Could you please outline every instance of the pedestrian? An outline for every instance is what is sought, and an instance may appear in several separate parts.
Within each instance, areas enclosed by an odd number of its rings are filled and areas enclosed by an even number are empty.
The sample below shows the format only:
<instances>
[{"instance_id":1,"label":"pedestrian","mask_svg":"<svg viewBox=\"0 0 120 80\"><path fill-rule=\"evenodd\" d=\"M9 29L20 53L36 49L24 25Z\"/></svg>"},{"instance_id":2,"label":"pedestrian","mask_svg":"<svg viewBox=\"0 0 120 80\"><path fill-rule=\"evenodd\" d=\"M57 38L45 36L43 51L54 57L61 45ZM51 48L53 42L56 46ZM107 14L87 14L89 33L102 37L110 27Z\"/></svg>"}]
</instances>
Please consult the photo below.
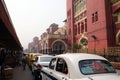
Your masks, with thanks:
<instances>
[{"instance_id":1,"label":"pedestrian","mask_svg":"<svg viewBox=\"0 0 120 80\"><path fill-rule=\"evenodd\" d=\"M3 63L1 59L0 60L0 76L2 76L2 67Z\"/></svg>"},{"instance_id":2,"label":"pedestrian","mask_svg":"<svg viewBox=\"0 0 120 80\"><path fill-rule=\"evenodd\" d=\"M23 70L26 70L26 58L27 57L23 56L22 61Z\"/></svg>"},{"instance_id":3,"label":"pedestrian","mask_svg":"<svg viewBox=\"0 0 120 80\"><path fill-rule=\"evenodd\" d=\"M6 51L2 50L0 52L0 76L4 75L3 74L3 70L5 65L4 61L5 63L5 52Z\"/></svg>"},{"instance_id":4,"label":"pedestrian","mask_svg":"<svg viewBox=\"0 0 120 80\"><path fill-rule=\"evenodd\" d=\"M34 71L34 80L42 80L41 69L41 65L38 65L37 68L38 69Z\"/></svg>"}]
</instances>

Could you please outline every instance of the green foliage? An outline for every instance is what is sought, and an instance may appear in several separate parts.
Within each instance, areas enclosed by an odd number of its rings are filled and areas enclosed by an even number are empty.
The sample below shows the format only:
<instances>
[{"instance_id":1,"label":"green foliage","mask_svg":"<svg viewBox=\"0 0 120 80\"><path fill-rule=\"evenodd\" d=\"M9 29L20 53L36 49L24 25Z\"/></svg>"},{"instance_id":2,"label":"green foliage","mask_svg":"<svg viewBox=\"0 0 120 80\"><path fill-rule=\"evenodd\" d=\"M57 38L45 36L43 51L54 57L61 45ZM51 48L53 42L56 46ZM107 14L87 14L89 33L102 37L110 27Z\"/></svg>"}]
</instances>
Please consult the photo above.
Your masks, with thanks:
<instances>
[{"instance_id":1,"label":"green foliage","mask_svg":"<svg viewBox=\"0 0 120 80\"><path fill-rule=\"evenodd\" d=\"M81 49L82 47L82 45L78 44L74 44L74 49Z\"/></svg>"}]
</instances>

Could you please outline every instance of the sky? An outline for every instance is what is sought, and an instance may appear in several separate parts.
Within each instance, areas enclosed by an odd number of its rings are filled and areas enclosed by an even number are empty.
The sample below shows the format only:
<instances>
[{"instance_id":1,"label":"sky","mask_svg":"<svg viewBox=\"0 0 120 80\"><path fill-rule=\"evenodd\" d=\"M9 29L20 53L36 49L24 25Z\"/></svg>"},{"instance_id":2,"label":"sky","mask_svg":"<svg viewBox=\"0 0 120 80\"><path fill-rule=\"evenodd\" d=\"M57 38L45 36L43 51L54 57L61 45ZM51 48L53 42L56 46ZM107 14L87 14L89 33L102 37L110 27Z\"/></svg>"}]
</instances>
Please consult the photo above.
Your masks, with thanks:
<instances>
[{"instance_id":1,"label":"sky","mask_svg":"<svg viewBox=\"0 0 120 80\"><path fill-rule=\"evenodd\" d=\"M63 22L66 18L66 0L4 0L5 2L9 13L14 27L16 31L16 33L24 49L28 48L28 43L33 41L33 39L35 36L39 37L39 40L42 33L46 32L46 29L50 27L49 26L53 23L55 23L59 25L59 27L62 27L64 24L64 22Z\"/></svg>"}]
</instances>

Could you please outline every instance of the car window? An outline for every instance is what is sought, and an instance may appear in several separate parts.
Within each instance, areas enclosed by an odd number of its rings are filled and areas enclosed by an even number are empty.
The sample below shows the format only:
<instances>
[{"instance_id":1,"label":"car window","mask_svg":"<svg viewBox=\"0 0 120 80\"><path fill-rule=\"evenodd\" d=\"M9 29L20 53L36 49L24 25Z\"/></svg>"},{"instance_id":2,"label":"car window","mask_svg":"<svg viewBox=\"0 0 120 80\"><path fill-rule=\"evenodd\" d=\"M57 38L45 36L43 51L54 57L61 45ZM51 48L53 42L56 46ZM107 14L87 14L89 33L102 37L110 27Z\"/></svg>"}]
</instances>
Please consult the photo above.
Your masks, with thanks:
<instances>
[{"instance_id":1,"label":"car window","mask_svg":"<svg viewBox=\"0 0 120 80\"><path fill-rule=\"evenodd\" d=\"M64 59L60 58L59 57L57 63L56 67L56 71L66 74L68 73L68 68L66 63Z\"/></svg>"},{"instance_id":2,"label":"car window","mask_svg":"<svg viewBox=\"0 0 120 80\"><path fill-rule=\"evenodd\" d=\"M52 58L53 57L40 57L40 62L50 62Z\"/></svg>"},{"instance_id":3,"label":"car window","mask_svg":"<svg viewBox=\"0 0 120 80\"><path fill-rule=\"evenodd\" d=\"M115 72L115 70L109 62L104 60L84 60L79 62L79 67L82 73L86 75L90 74L94 74L107 73L111 73Z\"/></svg>"},{"instance_id":4,"label":"car window","mask_svg":"<svg viewBox=\"0 0 120 80\"><path fill-rule=\"evenodd\" d=\"M54 68L56 64L56 58L53 58L50 62L49 67L50 69L54 69Z\"/></svg>"}]
</instances>

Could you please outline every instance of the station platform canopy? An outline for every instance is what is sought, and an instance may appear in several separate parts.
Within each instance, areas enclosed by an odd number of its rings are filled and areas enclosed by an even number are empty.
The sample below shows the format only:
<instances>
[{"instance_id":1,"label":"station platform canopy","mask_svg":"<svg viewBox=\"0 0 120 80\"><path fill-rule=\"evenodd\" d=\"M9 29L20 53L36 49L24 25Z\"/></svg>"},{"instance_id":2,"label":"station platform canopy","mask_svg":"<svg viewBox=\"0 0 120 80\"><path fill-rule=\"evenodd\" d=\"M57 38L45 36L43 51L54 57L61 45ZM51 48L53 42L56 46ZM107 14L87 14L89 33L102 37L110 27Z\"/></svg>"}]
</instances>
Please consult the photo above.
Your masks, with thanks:
<instances>
[{"instance_id":1,"label":"station platform canopy","mask_svg":"<svg viewBox=\"0 0 120 80\"><path fill-rule=\"evenodd\" d=\"M22 50L22 46L19 40L15 30L11 19L8 11L5 3L4 0L0 0L0 48L4 48L14 50Z\"/></svg>"}]
</instances>

